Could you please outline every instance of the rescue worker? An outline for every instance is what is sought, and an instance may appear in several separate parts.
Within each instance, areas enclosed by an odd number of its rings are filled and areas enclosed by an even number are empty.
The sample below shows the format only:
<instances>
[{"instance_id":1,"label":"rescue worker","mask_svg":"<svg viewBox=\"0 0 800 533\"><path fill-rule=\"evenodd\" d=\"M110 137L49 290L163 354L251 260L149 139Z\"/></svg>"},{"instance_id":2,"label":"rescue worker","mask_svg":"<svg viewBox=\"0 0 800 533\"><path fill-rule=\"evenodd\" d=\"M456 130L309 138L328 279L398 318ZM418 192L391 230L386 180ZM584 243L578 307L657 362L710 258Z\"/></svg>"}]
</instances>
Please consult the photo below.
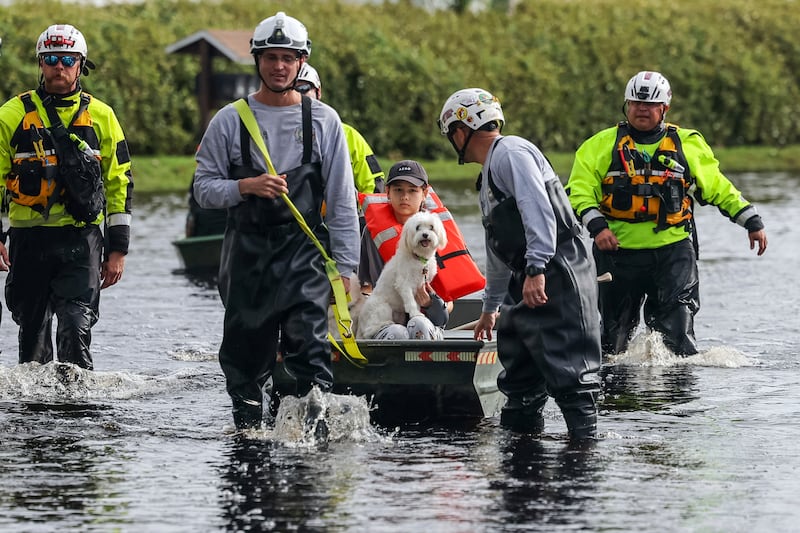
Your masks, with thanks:
<instances>
[{"instance_id":1,"label":"rescue worker","mask_svg":"<svg viewBox=\"0 0 800 533\"><path fill-rule=\"evenodd\" d=\"M259 90L246 98L278 175L268 174L265 158L245 128L235 106L228 104L212 118L198 150L194 194L203 208L227 208L229 214L221 255L219 289L225 309L223 339L218 356L232 402L234 420L238 429L256 428L262 424L262 390L271 376L280 348L286 370L296 379L296 394L303 397L314 385L327 392L333 385L327 316L331 290L322 255L292 215L280 195L287 194L321 243L330 251L349 291L349 276L355 272L359 257L359 238L356 195L344 132L338 114L324 103L305 97L293 89L299 72L310 52L310 42L304 24L281 11L257 24L250 48L261 83Z\"/></svg>"},{"instance_id":2,"label":"rescue worker","mask_svg":"<svg viewBox=\"0 0 800 533\"><path fill-rule=\"evenodd\" d=\"M369 193L384 192L384 174L372 149L362 135L353 126L343 123L347 143L349 150L355 183L358 192ZM190 184L189 205L186 227L186 237L220 234L224 232L227 215L226 209L204 209L199 206L193 194L194 178ZM316 69L306 63L302 67L296 83L295 90L312 98L321 99L322 92L320 79Z\"/></svg>"},{"instance_id":3,"label":"rescue worker","mask_svg":"<svg viewBox=\"0 0 800 533\"><path fill-rule=\"evenodd\" d=\"M83 34L71 24L56 24L48 27L37 39L35 51L40 70L39 88L11 98L0 109L0 189L9 203L10 245L7 253L4 244L0 244L1 269L9 270L5 290L6 302L14 320L19 326L19 363L53 361L51 334L53 314L57 317L56 343L58 360L88 369L94 368L90 351L91 329L98 320L100 291L119 282L122 276L130 238L131 204L133 186L130 157L125 137L113 110L106 104L82 90L80 78L94 68Z\"/></svg>"},{"instance_id":4,"label":"rescue worker","mask_svg":"<svg viewBox=\"0 0 800 533\"><path fill-rule=\"evenodd\" d=\"M504 368L498 379L498 388L509 398L501 413L501 424L517 431L541 432L545 426L542 412L548 397L552 396L563 413L571 441L596 439L597 406L596 398L600 390L598 372L601 360L599 322L597 318L597 287L594 263L559 179L546 158L536 146L521 137L500 135L505 120L500 103L489 91L478 88L458 90L446 100L439 118L439 127L457 152L459 163L476 162L483 166L478 180L479 202L486 234L487 262L482 312L474 329L474 339L491 339L496 320L498 356ZM514 304L503 306L498 319L498 310L508 297Z\"/></svg>"},{"instance_id":5,"label":"rescue worker","mask_svg":"<svg viewBox=\"0 0 800 533\"><path fill-rule=\"evenodd\" d=\"M363 292L369 293L378 280L386 261L381 255L373 236L385 235L387 228L396 227L401 230L404 223L415 214L424 209L429 187L427 174L422 165L413 160L402 160L391 167L386 185L390 210L382 209L383 217L369 217L367 227L362 231L361 250L361 258L358 270L358 277ZM430 283L427 283L415 293L415 298L425 316L411 318L407 317L383 328L374 335L374 339L391 340L403 339L442 340L443 330L449 318L449 308L442 298L436 293ZM393 253L397 248L397 244L386 243ZM397 231L395 243L401 235Z\"/></svg>"},{"instance_id":6,"label":"rescue worker","mask_svg":"<svg viewBox=\"0 0 800 533\"><path fill-rule=\"evenodd\" d=\"M384 192L385 187L384 180L384 173L371 147L362 135L351 125L343 123L352 166L356 189L363 193L371 193ZM295 86L295 90L310 97L321 100L322 96L321 81L317 70L306 62L302 67Z\"/></svg>"},{"instance_id":7,"label":"rescue worker","mask_svg":"<svg viewBox=\"0 0 800 533\"><path fill-rule=\"evenodd\" d=\"M700 308L696 229L693 214L694 203L716 205L721 213L747 230L751 250L757 244L759 257L767 250L767 238L762 221L756 210L723 174L711 149L699 132L664 122L673 95L669 83L659 72L641 71L631 78L625 89L623 109L627 119L592 136L579 147L567 186L570 202L594 241L593 249L599 273L610 272L613 280L600 286L600 306L603 327L602 336L603 352L609 355L624 352L639 321L642 306L646 326L662 334L666 346L677 355L697 354L693 318Z\"/></svg>"}]
</instances>

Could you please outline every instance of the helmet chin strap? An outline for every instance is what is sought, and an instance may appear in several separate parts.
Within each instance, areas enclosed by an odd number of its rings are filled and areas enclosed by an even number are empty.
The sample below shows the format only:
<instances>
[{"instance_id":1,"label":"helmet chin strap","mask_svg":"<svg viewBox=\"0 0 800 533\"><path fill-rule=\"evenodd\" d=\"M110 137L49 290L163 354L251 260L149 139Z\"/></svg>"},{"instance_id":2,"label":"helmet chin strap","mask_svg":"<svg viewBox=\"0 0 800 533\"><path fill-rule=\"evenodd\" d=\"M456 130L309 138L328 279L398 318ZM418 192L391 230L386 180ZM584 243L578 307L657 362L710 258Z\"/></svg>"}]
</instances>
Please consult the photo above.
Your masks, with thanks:
<instances>
[{"instance_id":1,"label":"helmet chin strap","mask_svg":"<svg viewBox=\"0 0 800 533\"><path fill-rule=\"evenodd\" d=\"M645 144L651 144L659 140L665 130L665 119L667 110L663 107L661 114L661 118L658 124L652 130L644 132L640 131L635 128L631 127L632 132L631 135L635 142ZM627 99L622 106L622 112L627 121L627 115L626 108L628 104Z\"/></svg>"},{"instance_id":2,"label":"helmet chin strap","mask_svg":"<svg viewBox=\"0 0 800 533\"><path fill-rule=\"evenodd\" d=\"M297 77L295 77L295 78L291 85L286 88L287 89L277 90L270 87L264 81L264 86L269 90L274 93L278 94L282 94L292 90L294 89L294 85L297 81ZM262 81L263 83L263 79L262 77Z\"/></svg>"},{"instance_id":3,"label":"helmet chin strap","mask_svg":"<svg viewBox=\"0 0 800 533\"><path fill-rule=\"evenodd\" d=\"M458 148L455 142L452 134L448 135L448 139L458 155L458 164L462 165L466 164L464 158L466 149L475 131L469 128L467 128L469 131L468 135L461 149Z\"/></svg>"},{"instance_id":4,"label":"helmet chin strap","mask_svg":"<svg viewBox=\"0 0 800 533\"><path fill-rule=\"evenodd\" d=\"M299 75L299 69L293 81L286 89L276 90L271 88L266 82L262 76L258 65L259 59L255 54L254 59L257 75L265 88L266 87L269 91L278 94L282 94L294 89L297 79Z\"/></svg>"}]
</instances>

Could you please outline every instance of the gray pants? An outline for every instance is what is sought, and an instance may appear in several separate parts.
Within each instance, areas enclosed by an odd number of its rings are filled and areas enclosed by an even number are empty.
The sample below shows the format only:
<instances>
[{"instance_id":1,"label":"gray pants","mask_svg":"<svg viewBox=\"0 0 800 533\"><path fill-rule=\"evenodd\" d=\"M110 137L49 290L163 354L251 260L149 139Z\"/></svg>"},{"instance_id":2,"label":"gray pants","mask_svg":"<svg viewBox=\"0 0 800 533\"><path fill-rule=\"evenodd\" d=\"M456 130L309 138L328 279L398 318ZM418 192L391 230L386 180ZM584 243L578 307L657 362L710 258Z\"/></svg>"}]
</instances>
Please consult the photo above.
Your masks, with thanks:
<instances>
[{"instance_id":1,"label":"gray pants","mask_svg":"<svg viewBox=\"0 0 800 533\"><path fill-rule=\"evenodd\" d=\"M445 337L442 328L435 326L426 316L412 317L405 326L401 324L393 324L383 327L374 337L375 339L384 340L415 339L422 340L441 340Z\"/></svg>"}]
</instances>

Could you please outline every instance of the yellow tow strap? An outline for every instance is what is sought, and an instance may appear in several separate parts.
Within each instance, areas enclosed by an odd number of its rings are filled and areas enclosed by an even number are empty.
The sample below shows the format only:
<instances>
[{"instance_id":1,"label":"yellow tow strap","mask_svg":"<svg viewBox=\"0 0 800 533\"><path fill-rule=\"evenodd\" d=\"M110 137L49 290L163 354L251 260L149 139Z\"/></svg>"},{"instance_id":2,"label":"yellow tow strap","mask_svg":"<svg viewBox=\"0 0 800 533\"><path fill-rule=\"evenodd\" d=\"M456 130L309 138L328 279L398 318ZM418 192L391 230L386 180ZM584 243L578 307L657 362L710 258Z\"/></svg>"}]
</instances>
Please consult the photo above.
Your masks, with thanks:
<instances>
[{"instance_id":1,"label":"yellow tow strap","mask_svg":"<svg viewBox=\"0 0 800 533\"><path fill-rule=\"evenodd\" d=\"M340 352L347 360L359 367L365 366L369 362L361 352L356 341L348 306L348 295L344 288L344 284L335 262L327 253L322 245L309 227L301 214L286 194L282 192L281 196L294 216L301 228L319 250L325 261L325 270L332 287L335 303L333 307L334 314L339 332L345 347L340 346L332 334L328 332L328 339L336 350ZM278 175L273 165L251 109L244 99L238 99L233 104L249 133L264 157L269 172L274 175Z\"/></svg>"}]
</instances>

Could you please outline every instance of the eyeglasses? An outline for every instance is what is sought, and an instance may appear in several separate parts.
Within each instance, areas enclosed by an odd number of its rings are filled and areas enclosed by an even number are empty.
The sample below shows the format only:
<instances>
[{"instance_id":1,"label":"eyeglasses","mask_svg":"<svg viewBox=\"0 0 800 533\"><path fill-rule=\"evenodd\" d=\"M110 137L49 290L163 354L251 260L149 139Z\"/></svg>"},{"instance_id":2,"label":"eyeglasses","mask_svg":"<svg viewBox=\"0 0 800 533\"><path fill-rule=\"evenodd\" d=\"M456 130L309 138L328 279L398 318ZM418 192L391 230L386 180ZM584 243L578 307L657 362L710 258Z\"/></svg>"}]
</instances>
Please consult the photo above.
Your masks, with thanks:
<instances>
[{"instance_id":1,"label":"eyeglasses","mask_svg":"<svg viewBox=\"0 0 800 533\"><path fill-rule=\"evenodd\" d=\"M663 105L663 102L638 101L632 100L628 100L628 105L631 107L638 107L653 108Z\"/></svg>"},{"instance_id":2,"label":"eyeglasses","mask_svg":"<svg viewBox=\"0 0 800 533\"><path fill-rule=\"evenodd\" d=\"M313 84L309 83L303 83L299 85L295 85L294 89L298 92L302 94L308 93L310 91L316 88Z\"/></svg>"},{"instance_id":3,"label":"eyeglasses","mask_svg":"<svg viewBox=\"0 0 800 533\"><path fill-rule=\"evenodd\" d=\"M42 58L44 63L49 66L56 66L58 63L60 61L64 67L69 68L74 66L77 62L78 58L74 56L65 55L61 56L57 55L43 55Z\"/></svg>"},{"instance_id":4,"label":"eyeglasses","mask_svg":"<svg viewBox=\"0 0 800 533\"><path fill-rule=\"evenodd\" d=\"M263 59L270 63L274 63L281 62L287 64L293 64L299 60L299 57L296 55L282 54L277 54L266 52L260 54L260 57L265 58Z\"/></svg>"}]
</instances>

